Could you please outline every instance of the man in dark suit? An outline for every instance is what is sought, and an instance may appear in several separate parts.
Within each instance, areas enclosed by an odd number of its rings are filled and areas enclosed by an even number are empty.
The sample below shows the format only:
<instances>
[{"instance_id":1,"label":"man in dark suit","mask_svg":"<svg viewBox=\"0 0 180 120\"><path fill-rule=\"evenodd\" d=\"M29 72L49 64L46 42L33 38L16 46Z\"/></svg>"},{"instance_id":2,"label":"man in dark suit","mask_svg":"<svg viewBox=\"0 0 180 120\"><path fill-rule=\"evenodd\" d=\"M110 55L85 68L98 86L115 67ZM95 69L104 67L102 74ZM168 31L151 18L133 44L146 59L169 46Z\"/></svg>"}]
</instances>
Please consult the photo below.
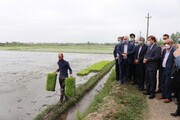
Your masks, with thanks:
<instances>
[{"instance_id":1,"label":"man in dark suit","mask_svg":"<svg viewBox=\"0 0 180 120\"><path fill-rule=\"evenodd\" d=\"M120 79L120 72L119 59L119 54L117 53L119 45L121 44L122 40L122 38L120 37L116 38L118 39L118 41L115 47L113 52L115 61L116 62L115 66L116 76L116 80L119 81Z\"/></svg>"},{"instance_id":2,"label":"man in dark suit","mask_svg":"<svg viewBox=\"0 0 180 120\"><path fill-rule=\"evenodd\" d=\"M156 77L157 73L158 65L161 54L161 49L156 43L157 41L155 37L151 35L151 36L148 37L148 43L149 45L145 56L143 62L144 63L146 64L146 83L147 89L146 93L143 94L147 95L151 95L149 97L149 99L151 99L155 98L156 80Z\"/></svg>"},{"instance_id":3,"label":"man in dark suit","mask_svg":"<svg viewBox=\"0 0 180 120\"><path fill-rule=\"evenodd\" d=\"M137 84L136 75L136 71L135 73L136 69L135 64L133 63L131 64L130 65L130 69L129 80L132 81L133 86L135 84ZM129 43L130 41L130 44L134 45L134 51L136 48L136 44L135 37L136 37L134 33L132 33L128 36L130 37Z\"/></svg>"},{"instance_id":4,"label":"man in dark suit","mask_svg":"<svg viewBox=\"0 0 180 120\"><path fill-rule=\"evenodd\" d=\"M138 85L140 91L143 91L144 89L145 72L145 64L143 62L144 57L146 53L147 49L148 48L146 44L144 44L145 40L142 36L141 38L140 36L139 41L138 43L140 44L136 47L138 48L135 50L134 58L134 62L136 65L136 77Z\"/></svg>"},{"instance_id":5,"label":"man in dark suit","mask_svg":"<svg viewBox=\"0 0 180 120\"><path fill-rule=\"evenodd\" d=\"M160 99L164 99L164 103L168 103L172 101L172 98L170 88L169 89L171 77L171 73L174 63L175 56L174 58L173 54L175 50L176 49L172 47L174 42L172 41L174 40L168 39L167 39L165 43L163 52L162 53L162 63L161 61L162 69L161 67L162 71L162 76L161 83L162 97L161 95Z\"/></svg>"},{"instance_id":6,"label":"man in dark suit","mask_svg":"<svg viewBox=\"0 0 180 120\"><path fill-rule=\"evenodd\" d=\"M176 112L172 113L171 114L171 115L177 117L175 116L180 116L180 44L178 44L177 47L176 51L173 53L175 58L175 66L173 68L171 75L171 83L172 81L171 85L171 89L172 88L175 93L176 91L178 105L177 108Z\"/></svg>"},{"instance_id":7,"label":"man in dark suit","mask_svg":"<svg viewBox=\"0 0 180 120\"><path fill-rule=\"evenodd\" d=\"M119 58L121 59L119 59L121 71L121 84L122 84L126 82L127 82L130 72L130 65L132 64L133 60L133 52L134 54L133 48L134 46L133 45L129 43L129 38L128 36L124 36L124 39L122 43L119 47L118 49L118 53L120 57Z\"/></svg>"}]
</instances>

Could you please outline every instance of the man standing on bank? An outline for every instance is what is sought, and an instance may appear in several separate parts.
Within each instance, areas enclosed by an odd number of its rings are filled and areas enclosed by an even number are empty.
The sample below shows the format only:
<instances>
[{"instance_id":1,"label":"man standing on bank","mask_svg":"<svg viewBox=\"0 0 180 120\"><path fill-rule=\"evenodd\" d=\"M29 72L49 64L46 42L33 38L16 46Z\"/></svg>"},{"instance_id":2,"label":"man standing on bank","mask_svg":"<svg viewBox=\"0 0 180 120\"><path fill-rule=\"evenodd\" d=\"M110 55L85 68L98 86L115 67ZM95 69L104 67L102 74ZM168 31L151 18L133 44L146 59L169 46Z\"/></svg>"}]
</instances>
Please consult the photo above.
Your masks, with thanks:
<instances>
[{"instance_id":1,"label":"man standing on bank","mask_svg":"<svg viewBox=\"0 0 180 120\"><path fill-rule=\"evenodd\" d=\"M130 66L133 62L133 52L134 54L133 48L134 46L129 42L129 38L128 36L124 36L123 42L122 43L119 47L118 49L118 53L120 57L118 58L120 58L119 62L120 62L121 73L120 77L121 75L120 79L121 77L121 84L122 84L128 81L129 76L130 72Z\"/></svg>"},{"instance_id":2,"label":"man standing on bank","mask_svg":"<svg viewBox=\"0 0 180 120\"><path fill-rule=\"evenodd\" d=\"M60 97L60 101L62 104L64 97L65 96L65 99L66 100L67 100L67 96L66 98L65 93L65 79L68 78L68 69L70 73L70 76L72 76L72 70L70 66L68 61L64 60L64 58L63 53L59 53L58 55L58 59L59 59L58 63L57 63L59 67L56 71L58 73L59 71L59 79L60 89L61 87L60 91L61 93Z\"/></svg>"},{"instance_id":3,"label":"man standing on bank","mask_svg":"<svg viewBox=\"0 0 180 120\"><path fill-rule=\"evenodd\" d=\"M135 51L135 59L134 63L136 64L136 75L138 86L140 91L143 91L144 89L145 72L145 64L143 62L144 57L146 53L147 49L148 48L146 44L144 44L145 40L143 37L140 37L139 40L139 44L136 50Z\"/></svg>"},{"instance_id":4,"label":"man standing on bank","mask_svg":"<svg viewBox=\"0 0 180 120\"><path fill-rule=\"evenodd\" d=\"M156 43L157 41L155 37L151 35L151 36L148 37L149 46L148 47L146 54L144 58L143 63L145 63L146 67L146 83L147 89L146 93L143 94L147 95L151 95L149 97L149 99L151 99L155 98L156 82L157 73L158 65L161 54L161 49Z\"/></svg>"},{"instance_id":5,"label":"man standing on bank","mask_svg":"<svg viewBox=\"0 0 180 120\"><path fill-rule=\"evenodd\" d=\"M175 50L175 48L173 48L173 43L174 43L172 39L167 39L164 44L165 44L164 48L166 49L163 50L162 57L162 76L161 83L162 97L160 97L160 99L164 99L164 103L168 103L172 101L172 99L170 87L171 73L173 68L175 56L174 58L173 54Z\"/></svg>"},{"instance_id":6,"label":"man standing on bank","mask_svg":"<svg viewBox=\"0 0 180 120\"><path fill-rule=\"evenodd\" d=\"M115 66L116 76L116 80L119 81L120 81L120 71L119 58L119 54L117 53L119 45L122 43L122 39L123 38L119 37L116 39L118 40L113 52L115 61L116 62Z\"/></svg>"},{"instance_id":7,"label":"man standing on bank","mask_svg":"<svg viewBox=\"0 0 180 120\"><path fill-rule=\"evenodd\" d=\"M132 83L133 85L137 84L136 78L136 74L135 70L136 72L135 64L133 63L131 64L130 65L130 69L129 80L133 82ZM135 49L135 44L136 46L135 41L135 37L136 37L134 33L132 33L129 35L130 39L129 41L131 45L132 44L134 47L134 51Z\"/></svg>"}]
</instances>

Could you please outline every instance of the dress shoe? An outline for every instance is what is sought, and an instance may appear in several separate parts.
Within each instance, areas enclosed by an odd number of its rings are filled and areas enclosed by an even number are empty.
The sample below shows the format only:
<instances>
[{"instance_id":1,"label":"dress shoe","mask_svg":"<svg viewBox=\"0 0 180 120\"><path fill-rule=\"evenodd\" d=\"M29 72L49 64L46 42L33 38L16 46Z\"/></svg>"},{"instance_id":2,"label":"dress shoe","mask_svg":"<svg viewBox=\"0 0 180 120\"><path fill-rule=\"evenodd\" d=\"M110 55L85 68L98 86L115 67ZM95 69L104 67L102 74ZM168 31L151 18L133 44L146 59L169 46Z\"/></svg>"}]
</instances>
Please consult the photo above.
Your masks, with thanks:
<instances>
[{"instance_id":1,"label":"dress shoe","mask_svg":"<svg viewBox=\"0 0 180 120\"><path fill-rule=\"evenodd\" d=\"M139 91L144 91L144 89L143 88L139 88Z\"/></svg>"},{"instance_id":2,"label":"dress shoe","mask_svg":"<svg viewBox=\"0 0 180 120\"><path fill-rule=\"evenodd\" d=\"M162 96L157 99L159 100L166 99Z\"/></svg>"},{"instance_id":3,"label":"dress shoe","mask_svg":"<svg viewBox=\"0 0 180 120\"><path fill-rule=\"evenodd\" d=\"M154 99L155 97L155 95L151 94L149 97L149 99Z\"/></svg>"},{"instance_id":4,"label":"dress shoe","mask_svg":"<svg viewBox=\"0 0 180 120\"><path fill-rule=\"evenodd\" d=\"M146 95L150 95L150 93L146 92L142 94Z\"/></svg>"},{"instance_id":5,"label":"dress shoe","mask_svg":"<svg viewBox=\"0 0 180 120\"><path fill-rule=\"evenodd\" d=\"M176 112L175 113L171 113L171 116L177 117L175 116L180 116L180 113Z\"/></svg>"},{"instance_id":6,"label":"dress shoe","mask_svg":"<svg viewBox=\"0 0 180 120\"><path fill-rule=\"evenodd\" d=\"M165 98L164 103L168 103L172 101L173 100L167 99L166 100Z\"/></svg>"}]
</instances>

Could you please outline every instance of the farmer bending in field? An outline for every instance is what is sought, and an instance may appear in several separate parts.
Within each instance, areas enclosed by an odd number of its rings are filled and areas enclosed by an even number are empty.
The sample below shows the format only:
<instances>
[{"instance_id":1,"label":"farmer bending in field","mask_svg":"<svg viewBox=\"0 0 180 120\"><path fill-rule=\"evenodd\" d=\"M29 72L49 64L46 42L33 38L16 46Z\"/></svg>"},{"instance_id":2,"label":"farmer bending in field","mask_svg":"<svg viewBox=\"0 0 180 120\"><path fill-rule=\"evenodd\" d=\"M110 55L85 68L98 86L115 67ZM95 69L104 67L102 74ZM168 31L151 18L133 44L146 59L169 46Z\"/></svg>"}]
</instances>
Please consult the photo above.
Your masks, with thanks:
<instances>
[{"instance_id":1,"label":"farmer bending in field","mask_svg":"<svg viewBox=\"0 0 180 120\"><path fill-rule=\"evenodd\" d=\"M65 95L65 100L67 100L67 98L65 94L65 79L68 78L68 70L69 68L70 76L72 76L72 70L70 66L68 61L64 60L63 55L63 53L59 53L58 55L58 59L59 59L58 63L57 63L59 67L56 71L57 74L59 72L60 73L59 76L59 83L61 88L60 91L61 92L60 99L61 104L62 103Z\"/></svg>"}]
</instances>

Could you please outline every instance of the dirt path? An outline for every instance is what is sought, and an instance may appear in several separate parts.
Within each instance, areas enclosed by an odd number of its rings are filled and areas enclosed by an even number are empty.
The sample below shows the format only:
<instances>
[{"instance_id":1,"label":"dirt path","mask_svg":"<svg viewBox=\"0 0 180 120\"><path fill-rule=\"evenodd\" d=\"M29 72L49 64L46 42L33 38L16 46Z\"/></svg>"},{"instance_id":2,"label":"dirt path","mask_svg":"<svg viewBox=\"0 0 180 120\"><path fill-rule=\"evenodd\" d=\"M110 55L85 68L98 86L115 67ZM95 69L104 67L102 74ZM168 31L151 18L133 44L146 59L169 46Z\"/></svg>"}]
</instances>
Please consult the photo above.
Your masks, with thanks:
<instances>
[{"instance_id":1,"label":"dirt path","mask_svg":"<svg viewBox=\"0 0 180 120\"><path fill-rule=\"evenodd\" d=\"M157 97L156 98L152 100L148 99L148 98L147 96L147 101L149 109L149 113L148 117L149 119L147 120L180 120L180 117L173 117L169 114L176 111L177 107L177 105L175 105L175 101L174 101L170 103L164 103L163 100L158 100L157 98L161 95L159 94L155 96Z\"/></svg>"}]
</instances>

